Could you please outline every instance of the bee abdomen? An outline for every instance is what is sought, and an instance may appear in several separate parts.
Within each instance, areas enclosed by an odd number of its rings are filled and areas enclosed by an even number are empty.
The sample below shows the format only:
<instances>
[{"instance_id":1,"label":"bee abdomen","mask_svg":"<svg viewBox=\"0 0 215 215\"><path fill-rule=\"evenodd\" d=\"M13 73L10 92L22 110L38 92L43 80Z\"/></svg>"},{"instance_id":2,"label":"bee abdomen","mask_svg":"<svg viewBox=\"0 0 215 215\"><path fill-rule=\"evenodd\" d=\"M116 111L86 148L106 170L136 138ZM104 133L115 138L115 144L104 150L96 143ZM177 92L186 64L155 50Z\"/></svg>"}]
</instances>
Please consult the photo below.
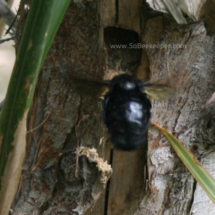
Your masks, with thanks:
<instances>
[{"instance_id":1,"label":"bee abdomen","mask_svg":"<svg viewBox=\"0 0 215 215\"><path fill-rule=\"evenodd\" d=\"M148 99L145 94L141 92L138 96L134 96L124 95L117 96L111 93L106 95L104 102L104 117L105 123L111 136L111 140L113 143L116 149L124 150L128 151L138 149L144 141L146 132L148 128L149 122L151 115L150 111L151 107L150 101Z\"/></svg>"}]
</instances>

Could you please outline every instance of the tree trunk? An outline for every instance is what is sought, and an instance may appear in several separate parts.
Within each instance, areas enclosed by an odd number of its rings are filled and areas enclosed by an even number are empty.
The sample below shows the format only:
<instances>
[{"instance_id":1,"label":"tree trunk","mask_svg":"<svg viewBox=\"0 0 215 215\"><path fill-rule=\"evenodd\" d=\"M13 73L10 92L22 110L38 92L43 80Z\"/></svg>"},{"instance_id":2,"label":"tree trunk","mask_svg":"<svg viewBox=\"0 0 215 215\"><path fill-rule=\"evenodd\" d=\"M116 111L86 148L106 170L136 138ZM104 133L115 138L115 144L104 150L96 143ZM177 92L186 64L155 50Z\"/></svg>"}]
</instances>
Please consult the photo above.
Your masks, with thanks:
<instances>
[{"instance_id":1,"label":"tree trunk","mask_svg":"<svg viewBox=\"0 0 215 215\"><path fill-rule=\"evenodd\" d=\"M107 78L118 72L124 71L135 74L141 79L146 80L150 77L154 81L168 81L175 91L175 95L170 99L162 101L152 101L153 111L153 120L173 133L205 164L209 171L213 174L213 161L214 123L213 116L214 111L213 102L207 103L214 91L214 37L207 36L203 22L179 26L171 16L152 11L144 1L88 1L72 1L56 37L40 75L32 107L28 117L27 153L18 191L12 207L11 214L65 214L106 215L179 214L214 214L213 204L199 187L178 158L169 144L157 129L151 126L149 133L148 162L148 174L146 174L146 143L141 150L130 152L123 152L111 149L107 133L103 124L101 114L102 110L101 101L97 98L80 95L76 93L76 84L70 77L83 77L87 79L102 80L103 77ZM125 44L133 47L124 49L109 47L113 44ZM206 209L202 213L203 207L202 200ZM146 177L148 177L148 182L146 187ZM113 174L108 181L113 169ZM140 44L146 46L140 48ZM111 164L112 168L105 161Z\"/></svg>"}]
</instances>

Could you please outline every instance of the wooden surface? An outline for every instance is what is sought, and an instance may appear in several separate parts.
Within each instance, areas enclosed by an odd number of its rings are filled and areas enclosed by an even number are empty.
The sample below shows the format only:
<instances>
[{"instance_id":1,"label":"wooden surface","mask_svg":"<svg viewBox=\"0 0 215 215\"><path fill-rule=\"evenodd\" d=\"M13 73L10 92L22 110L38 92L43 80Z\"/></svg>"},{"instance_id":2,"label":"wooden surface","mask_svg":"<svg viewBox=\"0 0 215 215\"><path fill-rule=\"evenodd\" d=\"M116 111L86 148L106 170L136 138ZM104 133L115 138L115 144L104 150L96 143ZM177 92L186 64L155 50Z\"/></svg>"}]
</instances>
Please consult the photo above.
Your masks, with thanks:
<instances>
[{"instance_id":1,"label":"wooden surface","mask_svg":"<svg viewBox=\"0 0 215 215\"><path fill-rule=\"evenodd\" d=\"M23 170L23 174L13 207L13 214L18 214L22 213L31 214L39 214L43 213L54 214L58 214L62 211L65 213L83 214L87 209L93 205L105 187L105 183L100 180L102 172L97 167L97 163L90 160L89 157L82 155L77 162L76 147L83 146L91 148L96 148L101 159L107 160L110 158L106 157L106 146L104 143L100 145L101 139L104 135L104 125L102 124L101 107L101 103L99 99L95 97L81 97L73 90L74 84L71 79L70 74L81 75L85 77L92 77L96 80L102 79L105 62L105 49L98 42L101 30L98 21L98 2L93 2L85 1L82 3L71 3L56 37L39 78L33 104L29 116L28 131L38 126L34 131L27 134L27 154ZM22 14L21 19L23 21L26 14ZM24 12L23 7L20 11Z\"/></svg>"},{"instance_id":2,"label":"wooden surface","mask_svg":"<svg viewBox=\"0 0 215 215\"><path fill-rule=\"evenodd\" d=\"M140 202L140 199L143 197L145 189L145 185L144 183L146 179L146 175L144 175L144 168L146 168L146 148L144 145L143 149L133 152L126 152L118 151L114 150L112 166L113 166L113 174L110 181L108 201L108 215L116 215L121 214L126 215L133 214Z\"/></svg>"}]
</instances>

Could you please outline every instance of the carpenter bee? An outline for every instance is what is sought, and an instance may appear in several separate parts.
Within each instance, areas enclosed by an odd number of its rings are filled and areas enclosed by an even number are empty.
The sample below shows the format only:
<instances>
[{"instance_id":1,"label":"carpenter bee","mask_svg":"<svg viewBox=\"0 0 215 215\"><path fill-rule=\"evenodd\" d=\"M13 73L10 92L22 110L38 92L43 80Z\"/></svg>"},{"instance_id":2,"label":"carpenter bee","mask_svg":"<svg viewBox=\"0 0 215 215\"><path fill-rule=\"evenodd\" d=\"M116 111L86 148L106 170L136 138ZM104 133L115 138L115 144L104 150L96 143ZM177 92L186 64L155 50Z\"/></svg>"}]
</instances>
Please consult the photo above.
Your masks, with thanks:
<instances>
[{"instance_id":1,"label":"carpenter bee","mask_svg":"<svg viewBox=\"0 0 215 215\"><path fill-rule=\"evenodd\" d=\"M145 139L145 135L148 129L150 121L151 115L151 102L147 97L147 93L154 98L160 99L165 97L171 93L171 88L165 85L159 84L146 83L130 75L126 74L122 74L115 77L109 81L97 82L93 81L84 81L87 88L85 86L85 93L92 92L92 86L93 88L93 94L97 94L106 89L106 93L104 97L103 104L103 116L104 122L107 127L112 142L115 148L119 150L130 151L134 150L139 149L141 145ZM91 90L88 89L91 84Z\"/></svg>"}]
</instances>

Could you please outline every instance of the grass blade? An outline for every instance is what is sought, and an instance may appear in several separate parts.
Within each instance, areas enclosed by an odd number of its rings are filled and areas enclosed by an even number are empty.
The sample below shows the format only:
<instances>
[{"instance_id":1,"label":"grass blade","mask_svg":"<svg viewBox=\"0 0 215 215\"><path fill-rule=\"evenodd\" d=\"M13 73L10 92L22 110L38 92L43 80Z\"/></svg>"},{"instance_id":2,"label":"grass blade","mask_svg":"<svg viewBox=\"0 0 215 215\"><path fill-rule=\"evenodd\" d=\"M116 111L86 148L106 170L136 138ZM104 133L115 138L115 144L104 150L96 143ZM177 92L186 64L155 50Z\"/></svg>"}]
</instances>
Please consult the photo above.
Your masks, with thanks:
<instances>
[{"instance_id":1,"label":"grass blade","mask_svg":"<svg viewBox=\"0 0 215 215\"><path fill-rule=\"evenodd\" d=\"M8 214L12 202L17 189L22 168L23 161L25 156L25 148L26 142L25 138L26 132L26 121L29 108L30 108L37 80L38 75L57 31L67 8L71 0L50 0L46 1L40 0L33 0L26 22L13 71L10 81L5 101L1 112L0 113L0 144L1 148L0 155L0 214Z\"/></svg>"},{"instance_id":2,"label":"grass blade","mask_svg":"<svg viewBox=\"0 0 215 215\"><path fill-rule=\"evenodd\" d=\"M167 139L170 143L181 160L196 180L205 191L214 203L215 201L215 180L212 176L199 162L195 157L194 154L187 150L183 143L178 140L175 136L165 129L154 122L151 123L160 129L163 134Z\"/></svg>"}]
</instances>

